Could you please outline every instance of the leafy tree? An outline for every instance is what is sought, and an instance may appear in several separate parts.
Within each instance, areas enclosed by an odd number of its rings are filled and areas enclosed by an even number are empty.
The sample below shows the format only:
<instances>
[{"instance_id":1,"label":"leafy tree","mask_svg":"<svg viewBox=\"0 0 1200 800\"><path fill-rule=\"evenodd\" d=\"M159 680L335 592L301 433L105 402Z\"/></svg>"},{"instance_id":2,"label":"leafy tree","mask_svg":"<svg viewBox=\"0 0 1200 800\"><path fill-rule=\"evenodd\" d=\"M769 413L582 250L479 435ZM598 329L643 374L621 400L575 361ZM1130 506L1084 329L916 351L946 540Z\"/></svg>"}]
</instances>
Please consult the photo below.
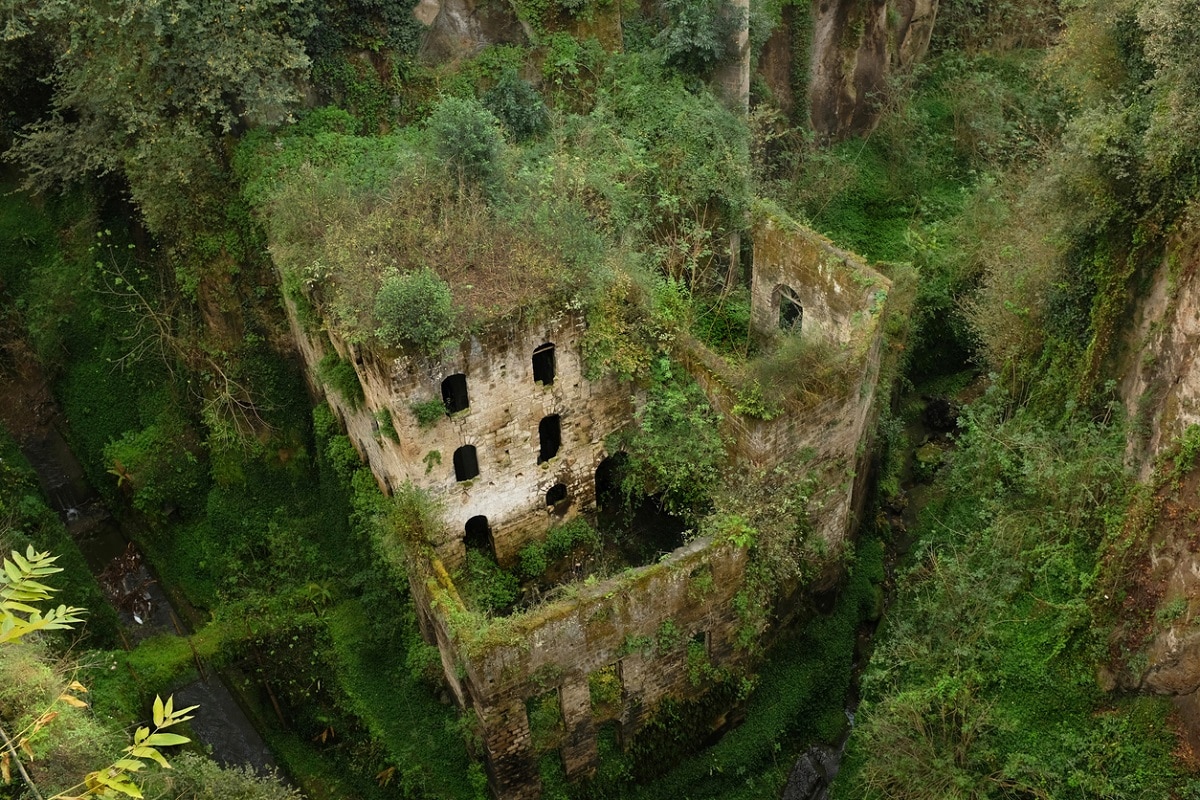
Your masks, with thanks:
<instances>
[{"instance_id":1,"label":"leafy tree","mask_svg":"<svg viewBox=\"0 0 1200 800\"><path fill-rule=\"evenodd\" d=\"M435 153L460 175L464 181L488 187L496 184L500 176L500 159L503 143L497 118L477 100L446 96L439 102L430 117L427 126Z\"/></svg>"},{"instance_id":2,"label":"leafy tree","mask_svg":"<svg viewBox=\"0 0 1200 800\"><path fill-rule=\"evenodd\" d=\"M283 122L300 98L300 82L309 65L300 40L310 24L309 0L208 0L202 3L162 3L139 0L103 0L82 4L67 0L10 0L6 37L16 42L38 31L54 47L54 66L47 78L54 90L50 113L24 130L8 156L25 168L28 187L44 189L85 177L120 172L128 178L132 195L155 234L194 232L210 213L221 212L226 170L221 137L249 123Z\"/></svg>"},{"instance_id":3,"label":"leafy tree","mask_svg":"<svg viewBox=\"0 0 1200 800\"><path fill-rule=\"evenodd\" d=\"M549 122L548 110L542 98L528 81L521 78L514 69L506 69L495 85L484 94L482 102L503 124L513 138L519 141L535 136L545 130Z\"/></svg>"},{"instance_id":4,"label":"leafy tree","mask_svg":"<svg viewBox=\"0 0 1200 800\"><path fill-rule=\"evenodd\" d=\"M375 315L379 322L377 334L384 343L390 346L414 345L431 354L440 349L451 336L455 317L450 287L432 270L424 268L417 271L391 277L384 281L376 297Z\"/></svg>"},{"instance_id":5,"label":"leafy tree","mask_svg":"<svg viewBox=\"0 0 1200 800\"><path fill-rule=\"evenodd\" d=\"M655 39L655 43L663 52L668 62L679 69L703 77L709 75L716 67L734 55L734 36L742 23L739 11L731 6L727 0L664 0L663 7L670 21Z\"/></svg>"}]
</instances>

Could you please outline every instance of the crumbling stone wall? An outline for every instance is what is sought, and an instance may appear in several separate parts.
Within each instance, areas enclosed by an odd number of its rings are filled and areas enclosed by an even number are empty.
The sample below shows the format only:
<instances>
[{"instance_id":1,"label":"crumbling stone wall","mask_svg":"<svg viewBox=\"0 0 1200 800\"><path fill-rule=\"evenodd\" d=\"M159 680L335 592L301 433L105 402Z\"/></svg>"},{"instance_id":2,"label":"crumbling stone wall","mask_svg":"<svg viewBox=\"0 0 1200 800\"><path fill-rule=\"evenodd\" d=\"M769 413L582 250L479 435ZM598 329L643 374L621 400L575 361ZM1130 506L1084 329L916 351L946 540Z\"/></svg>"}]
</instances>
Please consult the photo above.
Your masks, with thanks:
<instances>
[{"instance_id":1,"label":"crumbling stone wall","mask_svg":"<svg viewBox=\"0 0 1200 800\"><path fill-rule=\"evenodd\" d=\"M743 585L747 551L731 542L700 539L683 546L661 562L582 588L576 597L550 603L518 617L493 622L494 629L455 639L449 619L459 601L446 573L432 568L414 586L423 607L432 611L425 621L440 644L449 643L458 657L454 659L461 696L469 698L480 721L491 782L502 798L539 798L538 760L547 752L560 758L570 779L587 775L596 767L598 714L593 710L588 675L615 664L621 683L620 711L615 717L621 739L626 740L645 723L664 696L686 697L704 690L704 683L693 683L688 664L688 643L702 644L712 665L734 666L748 656L734 645L743 623L732 600ZM541 753L534 746L526 703L549 693L556 693L563 725L552 746Z\"/></svg>"},{"instance_id":2,"label":"crumbling stone wall","mask_svg":"<svg viewBox=\"0 0 1200 800\"><path fill-rule=\"evenodd\" d=\"M780 329L780 306L784 288L790 289L799 300L804 312L799 328L803 335L815 335L837 345L847 345L864 333L870 338L872 332L863 330L864 315L878 311L891 284L886 278L868 267L855 255L836 247L825 237L767 212L761 212L753 232L753 266L751 286L751 322L756 336L765 339L775 337Z\"/></svg>"},{"instance_id":3,"label":"crumbling stone wall","mask_svg":"<svg viewBox=\"0 0 1200 800\"><path fill-rule=\"evenodd\" d=\"M646 724L663 697L692 697L703 690L688 662L689 643L702 646L712 667L743 667L751 656L735 644L750 623L739 615L734 599L745 586L748 552L739 543L723 539L691 541L661 561L594 584L576 584L529 611L486 621L466 611L449 575L464 554L463 535L467 519L486 514L500 563L511 563L522 544L557 520L595 503L594 472L604 455L603 437L632 420L631 387L610 379L592 382L584 378L580 346L584 321L565 311L554 318L491 329L440 360L383 356L305 333L292 313L296 339L309 366L314 368L330 345L355 365L367 398L363 408L354 409L337 396L330 397L354 443L386 490L407 479L445 501L446 531L429 554L412 558L410 581L423 635L438 647L448 684L461 705L476 717L492 787L498 797L520 800L540 797L539 758L559 756L570 779L587 775L596 767L598 726L615 723L624 742ZM764 341L785 335L816 336L840 349L850 367L847 390L798 412L763 421L735 415L730 365L698 344L683 350L682 359L722 414L732 461L769 467L801 452L824 490L811 509L817 532L835 547L850 533L864 450L871 424L881 340L880 317L889 286L887 280L816 234L760 211L755 230L752 324ZM410 409L412 403L441 397L441 381L454 374L466 375L469 409L422 429ZM528 703L548 697L559 709L562 727L535 743ZM550 413L562 416L562 444L556 457L538 465L538 422ZM614 670L620 682L619 701L611 708L594 708L588 678L601 670ZM549 387L534 382L532 352L547 342L555 343L555 380ZM465 443L476 446L480 475L469 481L455 481L451 453ZM804 309L799 329L779 332L781 285ZM573 498L566 508L547 508L544 492L561 481ZM373 412L389 408L399 443L381 435Z\"/></svg>"},{"instance_id":4,"label":"crumbling stone wall","mask_svg":"<svg viewBox=\"0 0 1200 800\"><path fill-rule=\"evenodd\" d=\"M736 414L737 397L730 387L737 384L728 363L700 346L687 353L688 366L716 408L722 412L723 432L736 461L768 469L798 454L806 454L806 469L821 478L822 491L812 516L815 529L830 545L838 545L851 528L856 497L854 478L865 469L864 446L871 433L883 338L880 325L891 282L850 253L837 249L824 236L764 212L753 229L754 257L751 287L751 323L755 337L776 346L784 336L816 337L830 344L845 363L844 386L801 412L783 413L769 421ZM781 290L790 291L803 308L802 317L788 331L780 330Z\"/></svg>"},{"instance_id":5,"label":"crumbling stone wall","mask_svg":"<svg viewBox=\"0 0 1200 800\"><path fill-rule=\"evenodd\" d=\"M330 345L354 364L366 397L364 412L357 413L333 392L328 399L341 417L357 450L370 465L385 492L408 481L445 503L446 534L436 545L439 555L452 570L465 557L464 534L467 521L479 515L487 518L497 559L504 566L514 563L522 546L552 525L595 505L595 470L605 456L603 439L632 419L631 388L609 377L595 382L585 379L580 343L584 323L576 314L563 313L553 318L525 325L504 326L468 340L439 361L407 355L390 358L349 346L335 337L309 336L293 322L297 343L312 370ZM442 381L453 374L465 375L470 407L422 428L411 408L414 403L442 399ZM556 456L539 465L539 422L551 414L560 416L561 444ZM555 377L549 386L534 381L532 356L536 349L550 342L554 345ZM475 446L479 477L457 481L452 456L463 445ZM399 440L395 442L380 432L375 412L387 408ZM552 508L546 505L546 493L557 484L566 485L567 501Z\"/></svg>"}]
</instances>

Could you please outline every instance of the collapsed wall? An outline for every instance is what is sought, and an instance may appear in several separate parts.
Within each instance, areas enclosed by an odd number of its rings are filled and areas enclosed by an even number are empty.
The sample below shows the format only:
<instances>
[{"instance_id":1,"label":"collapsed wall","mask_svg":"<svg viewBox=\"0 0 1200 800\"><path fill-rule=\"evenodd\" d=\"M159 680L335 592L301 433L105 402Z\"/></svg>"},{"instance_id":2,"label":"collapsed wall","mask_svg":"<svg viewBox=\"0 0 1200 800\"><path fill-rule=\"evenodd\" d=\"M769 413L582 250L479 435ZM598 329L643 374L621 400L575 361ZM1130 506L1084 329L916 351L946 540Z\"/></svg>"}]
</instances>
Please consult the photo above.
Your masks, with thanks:
<instances>
[{"instance_id":1,"label":"collapsed wall","mask_svg":"<svg viewBox=\"0 0 1200 800\"><path fill-rule=\"evenodd\" d=\"M493 791L501 798L540 797L539 761L558 756L568 779L586 776L597 766L598 736L605 727L623 744L648 722L664 697L698 697L715 679L752 666L763 615L752 619L746 605L747 565L753 557L753 536L735 526L696 538L649 566L627 569L617 576L565 586L538 606L506 617L488 618L465 607L451 576L472 540L484 538L501 565L513 563L520 548L560 520L596 506L596 472L606 457L605 437L633 421L635 387L610 377L592 381L583 375L583 317L566 310L548 319L496 325L438 359L363 351L319 330L306 330L291 307L294 336L312 373L332 349L354 366L365 396L358 405L330 391L328 399L385 492L408 481L442 502L445 523L430 541L410 547L410 579L422 632L441 654L445 676L457 700L475 718ZM852 529L855 503L861 499L888 280L810 231L766 213L754 230L753 329L766 351L795 336L810 336L836 351L846 380L843 389L761 420L737 413L737 369L696 342L681 342L677 353L721 414L731 465L766 467L799 460L822 491L808 511L813 529L836 553ZM418 413L432 401L444 403L445 414Z\"/></svg>"}]
</instances>

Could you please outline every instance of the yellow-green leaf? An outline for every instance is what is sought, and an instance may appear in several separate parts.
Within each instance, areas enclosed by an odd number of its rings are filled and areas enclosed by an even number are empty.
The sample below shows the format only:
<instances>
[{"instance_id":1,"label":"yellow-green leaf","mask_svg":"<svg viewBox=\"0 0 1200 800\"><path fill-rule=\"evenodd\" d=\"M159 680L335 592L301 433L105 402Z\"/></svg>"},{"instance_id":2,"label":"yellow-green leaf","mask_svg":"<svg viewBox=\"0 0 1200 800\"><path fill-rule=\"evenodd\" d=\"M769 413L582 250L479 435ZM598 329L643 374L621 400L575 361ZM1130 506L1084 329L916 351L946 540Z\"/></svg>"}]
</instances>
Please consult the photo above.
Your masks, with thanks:
<instances>
[{"instance_id":1,"label":"yellow-green leaf","mask_svg":"<svg viewBox=\"0 0 1200 800\"><path fill-rule=\"evenodd\" d=\"M151 735L145 743L147 746L170 746L184 744L190 741L187 737L171 733L156 733Z\"/></svg>"}]
</instances>

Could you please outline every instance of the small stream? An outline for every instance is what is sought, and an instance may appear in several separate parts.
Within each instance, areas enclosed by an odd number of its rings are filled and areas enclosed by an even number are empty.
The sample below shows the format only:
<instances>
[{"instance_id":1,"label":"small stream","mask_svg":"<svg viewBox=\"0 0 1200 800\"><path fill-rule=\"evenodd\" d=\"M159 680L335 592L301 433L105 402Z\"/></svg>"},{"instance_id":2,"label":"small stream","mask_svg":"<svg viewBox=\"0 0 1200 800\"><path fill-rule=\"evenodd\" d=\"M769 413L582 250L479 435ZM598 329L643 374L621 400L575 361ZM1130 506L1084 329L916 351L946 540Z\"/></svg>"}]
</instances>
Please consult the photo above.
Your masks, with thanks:
<instances>
[{"instance_id":1,"label":"small stream","mask_svg":"<svg viewBox=\"0 0 1200 800\"><path fill-rule=\"evenodd\" d=\"M123 637L128 648L149 637L166 633L186 636L191 633L184 615L178 614L139 550L88 483L81 466L58 427L63 423L57 412L47 412L43 400L36 424L23 426L23 430L15 434L22 451L35 470L44 495L76 541L89 566L124 623ZM177 706L200 705L190 724L196 739L210 750L214 759L225 766L249 766L261 774L275 770L276 764L267 745L247 717L218 673L198 661L199 679L174 691Z\"/></svg>"}]
</instances>

